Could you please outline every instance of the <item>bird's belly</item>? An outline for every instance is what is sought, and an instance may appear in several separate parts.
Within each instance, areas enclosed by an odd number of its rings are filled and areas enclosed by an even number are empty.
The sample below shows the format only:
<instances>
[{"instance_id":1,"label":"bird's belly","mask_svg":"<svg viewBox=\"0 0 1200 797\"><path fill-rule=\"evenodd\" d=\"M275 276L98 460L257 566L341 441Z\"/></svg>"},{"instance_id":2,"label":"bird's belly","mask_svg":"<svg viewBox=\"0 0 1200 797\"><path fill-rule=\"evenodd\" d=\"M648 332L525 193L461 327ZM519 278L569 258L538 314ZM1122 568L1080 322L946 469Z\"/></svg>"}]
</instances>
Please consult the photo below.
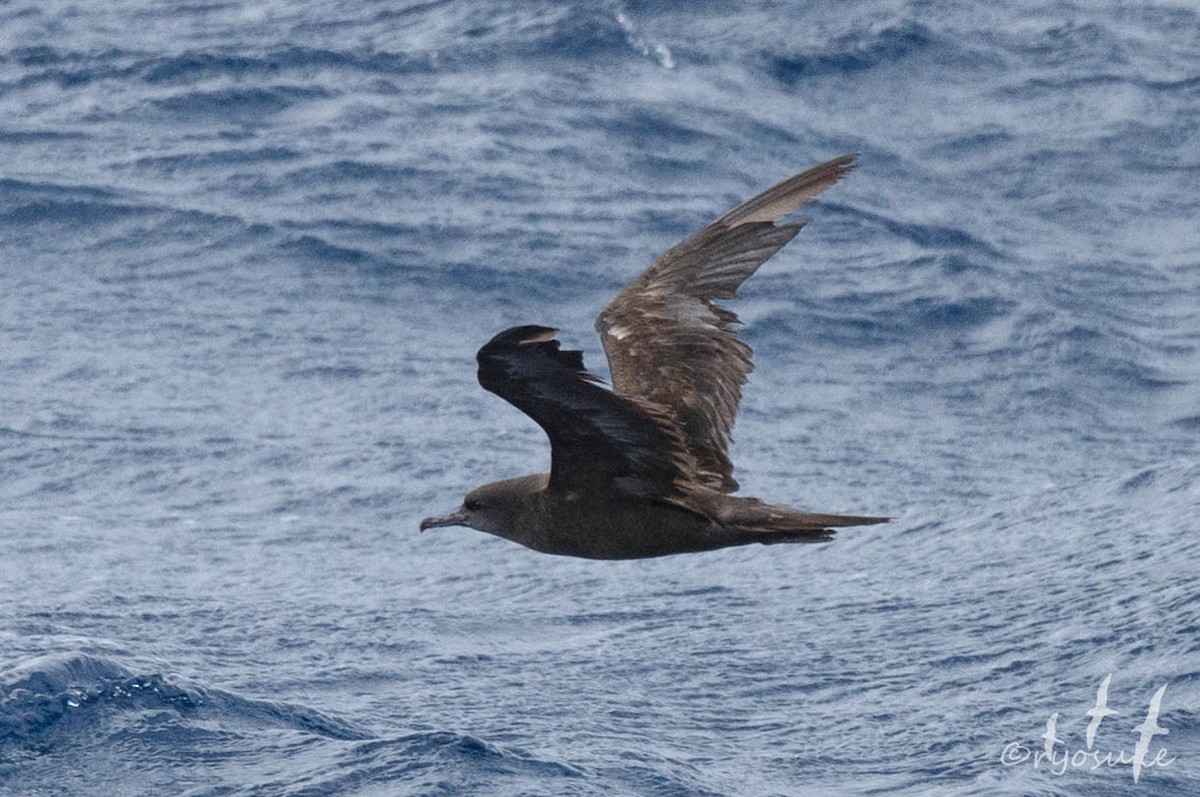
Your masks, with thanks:
<instances>
[{"instance_id":1,"label":"bird's belly","mask_svg":"<svg viewBox=\"0 0 1200 797\"><path fill-rule=\"evenodd\" d=\"M534 546L548 553L596 559L636 559L707 550L723 546L721 527L706 518L669 505L649 502L638 502L632 505L591 507L591 511L573 512L552 525L543 546Z\"/></svg>"}]
</instances>

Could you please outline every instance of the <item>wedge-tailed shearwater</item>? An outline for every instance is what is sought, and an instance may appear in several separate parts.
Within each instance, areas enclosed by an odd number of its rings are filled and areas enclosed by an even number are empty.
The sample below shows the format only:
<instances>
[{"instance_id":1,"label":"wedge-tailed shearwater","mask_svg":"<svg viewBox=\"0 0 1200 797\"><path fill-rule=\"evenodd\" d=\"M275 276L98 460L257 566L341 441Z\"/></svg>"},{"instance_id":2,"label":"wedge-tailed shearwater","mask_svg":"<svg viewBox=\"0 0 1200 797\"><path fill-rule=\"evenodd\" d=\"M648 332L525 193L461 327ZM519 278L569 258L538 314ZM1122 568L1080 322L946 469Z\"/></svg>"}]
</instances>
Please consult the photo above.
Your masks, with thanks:
<instances>
[{"instance_id":1,"label":"wedge-tailed shearwater","mask_svg":"<svg viewBox=\"0 0 1200 797\"><path fill-rule=\"evenodd\" d=\"M644 558L755 543L811 543L831 540L832 528L885 522L889 518L806 512L732 494L738 487L727 451L743 385L751 368L751 349L734 335L735 313L713 302L734 298L740 285L799 232L806 222L775 223L836 183L854 164L853 154L828 161L784 181L741 204L664 254L604 308L595 323L611 368L612 391L585 369L581 352L561 349L554 328L522 325L497 334L477 354L479 383L536 420L550 439L551 471L490 483L469 492L458 510L422 521L419 527L468 526L546 553L600 559Z\"/></svg>"}]
</instances>

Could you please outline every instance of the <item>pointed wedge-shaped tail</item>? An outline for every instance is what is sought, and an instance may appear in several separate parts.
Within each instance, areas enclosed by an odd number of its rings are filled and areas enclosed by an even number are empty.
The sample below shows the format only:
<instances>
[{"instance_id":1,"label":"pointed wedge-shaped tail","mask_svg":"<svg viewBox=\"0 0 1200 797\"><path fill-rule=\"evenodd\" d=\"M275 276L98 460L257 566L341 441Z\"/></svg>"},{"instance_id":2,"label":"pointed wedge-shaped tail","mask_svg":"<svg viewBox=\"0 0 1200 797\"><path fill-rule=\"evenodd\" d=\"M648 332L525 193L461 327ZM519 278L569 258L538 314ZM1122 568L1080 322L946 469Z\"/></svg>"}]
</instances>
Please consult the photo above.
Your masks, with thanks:
<instances>
[{"instance_id":1,"label":"pointed wedge-shaped tail","mask_svg":"<svg viewBox=\"0 0 1200 797\"><path fill-rule=\"evenodd\" d=\"M721 523L728 529L744 537L747 541L764 543L801 542L824 542L832 539L834 535L833 528L877 524L891 521L888 517L815 513L770 504L751 498L729 497L719 516Z\"/></svg>"}]
</instances>

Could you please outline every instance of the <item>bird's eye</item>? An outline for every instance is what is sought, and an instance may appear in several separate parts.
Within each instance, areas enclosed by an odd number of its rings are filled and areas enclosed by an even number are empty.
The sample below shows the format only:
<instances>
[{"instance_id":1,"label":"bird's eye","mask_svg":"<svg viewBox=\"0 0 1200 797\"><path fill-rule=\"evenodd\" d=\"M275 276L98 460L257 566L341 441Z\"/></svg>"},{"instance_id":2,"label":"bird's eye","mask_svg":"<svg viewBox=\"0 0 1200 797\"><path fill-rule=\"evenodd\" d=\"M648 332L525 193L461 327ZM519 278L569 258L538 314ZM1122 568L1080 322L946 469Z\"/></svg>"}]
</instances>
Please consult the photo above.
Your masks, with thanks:
<instances>
[{"instance_id":1,"label":"bird's eye","mask_svg":"<svg viewBox=\"0 0 1200 797\"><path fill-rule=\"evenodd\" d=\"M470 511L476 511L480 509L482 505L480 501L473 499L469 499L464 502L464 508Z\"/></svg>"}]
</instances>

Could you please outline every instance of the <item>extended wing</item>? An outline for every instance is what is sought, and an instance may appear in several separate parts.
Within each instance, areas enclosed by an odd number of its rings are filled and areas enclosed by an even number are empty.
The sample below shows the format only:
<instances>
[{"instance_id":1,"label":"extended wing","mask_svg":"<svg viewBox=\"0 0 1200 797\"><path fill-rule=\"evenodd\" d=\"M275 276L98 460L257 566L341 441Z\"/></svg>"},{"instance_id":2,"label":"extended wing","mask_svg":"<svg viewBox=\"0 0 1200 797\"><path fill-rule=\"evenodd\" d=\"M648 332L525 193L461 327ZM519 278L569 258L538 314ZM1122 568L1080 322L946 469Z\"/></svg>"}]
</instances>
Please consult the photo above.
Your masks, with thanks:
<instances>
[{"instance_id":1,"label":"extended wing","mask_svg":"<svg viewBox=\"0 0 1200 797\"><path fill-rule=\"evenodd\" d=\"M738 319L734 313L713 303L715 299L733 299L740 284L798 233L804 221L779 225L775 223L838 181L854 164L853 154L826 162L784 181L745 202L660 256L643 274L621 292L603 309L595 324L609 362L615 393L660 408L673 416L697 465L696 479L700 484L726 493L738 489L727 450L744 383L752 368L750 348L735 336L732 326Z\"/></svg>"},{"instance_id":2,"label":"extended wing","mask_svg":"<svg viewBox=\"0 0 1200 797\"><path fill-rule=\"evenodd\" d=\"M550 438L552 462L549 487L554 490L611 489L630 495L670 498L683 496L693 478L696 464L675 424L660 411L633 398L620 396L597 384L598 378L584 370L581 351L561 350L553 329L539 326L522 326L503 331L480 349L477 355L479 384L508 401L537 422Z\"/></svg>"}]
</instances>

